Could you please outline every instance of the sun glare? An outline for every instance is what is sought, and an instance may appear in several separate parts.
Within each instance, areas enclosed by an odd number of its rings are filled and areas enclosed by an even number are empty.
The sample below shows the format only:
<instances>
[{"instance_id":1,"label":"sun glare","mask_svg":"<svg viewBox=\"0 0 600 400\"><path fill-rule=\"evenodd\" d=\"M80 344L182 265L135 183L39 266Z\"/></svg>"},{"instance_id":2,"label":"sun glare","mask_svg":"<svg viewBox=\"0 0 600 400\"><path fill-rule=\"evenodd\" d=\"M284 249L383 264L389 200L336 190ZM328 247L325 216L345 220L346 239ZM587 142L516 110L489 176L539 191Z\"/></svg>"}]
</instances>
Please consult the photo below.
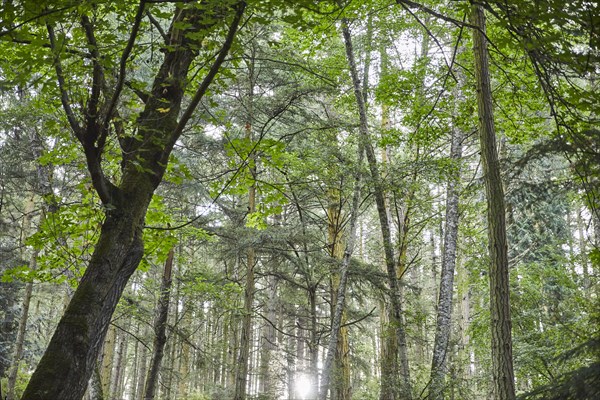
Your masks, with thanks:
<instances>
[{"instance_id":1,"label":"sun glare","mask_svg":"<svg viewBox=\"0 0 600 400\"><path fill-rule=\"evenodd\" d=\"M308 399L313 393L313 389L311 386L311 381L308 376L304 375L299 375L295 381L295 387L296 395L298 399Z\"/></svg>"}]
</instances>

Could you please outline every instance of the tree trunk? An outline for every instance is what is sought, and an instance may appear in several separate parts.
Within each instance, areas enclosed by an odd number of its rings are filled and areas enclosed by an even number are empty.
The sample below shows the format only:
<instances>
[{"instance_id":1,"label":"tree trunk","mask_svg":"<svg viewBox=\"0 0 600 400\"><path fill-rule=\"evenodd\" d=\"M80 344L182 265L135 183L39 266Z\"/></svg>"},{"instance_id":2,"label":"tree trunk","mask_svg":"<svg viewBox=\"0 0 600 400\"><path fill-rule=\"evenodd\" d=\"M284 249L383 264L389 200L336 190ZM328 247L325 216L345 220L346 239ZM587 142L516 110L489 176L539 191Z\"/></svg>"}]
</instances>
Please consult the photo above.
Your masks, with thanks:
<instances>
[{"instance_id":1,"label":"tree trunk","mask_svg":"<svg viewBox=\"0 0 600 400\"><path fill-rule=\"evenodd\" d=\"M159 300L157 306L156 316L154 324L154 341L153 352L151 357L150 366L145 386L144 400L153 400L157 391L158 378L161 362L163 358L165 345L167 340L166 333L172 278L172 271L174 252L173 248L169 251L165 265L161 283Z\"/></svg>"},{"instance_id":2,"label":"tree trunk","mask_svg":"<svg viewBox=\"0 0 600 400\"><path fill-rule=\"evenodd\" d=\"M33 282L26 282L25 291L22 304L21 315L19 321L15 343L14 355L12 359L12 364L8 376L6 400L12 400L16 399L15 388L20 364L23 354L23 350L29 313L30 303L32 297L33 287ZM31 225L31 219L34 209L34 198L32 197L27 203L25 207L25 214L21 234L21 243L24 243L29 233ZM29 269L34 272L37 268L37 251L34 251L29 262ZM40 222L40 227L43 223L44 217L43 213ZM38 171L44 167L38 166ZM50 172L45 171L44 176Z\"/></svg>"},{"instance_id":3,"label":"tree trunk","mask_svg":"<svg viewBox=\"0 0 600 400\"><path fill-rule=\"evenodd\" d=\"M276 332L274 326L277 322L277 313L278 298L277 293L278 282L277 277L269 277L267 311L267 320L264 325L262 330L261 343L260 372L260 383L259 392L262 398L270 400L277 398L277 381L275 378L275 369L272 363L274 359L274 353L276 349ZM275 257L273 261L276 265L278 261Z\"/></svg>"},{"instance_id":4,"label":"tree trunk","mask_svg":"<svg viewBox=\"0 0 600 400\"><path fill-rule=\"evenodd\" d=\"M255 286L255 276L256 256L254 247L250 246L247 250L246 280L244 292L244 312L242 322L240 341L240 349L237 361L236 384L235 389L234 400L245 400L247 388L250 348L252 340L252 321ZM254 73L254 44L253 42L251 59L247 61L249 73L249 84L247 102L247 112L245 129L246 137L249 141L253 141L252 127L253 121ZM252 154L248 157L253 160L250 167L250 172L253 180L252 184L248 190L248 214L256 213L256 165L257 161L255 155Z\"/></svg>"},{"instance_id":5,"label":"tree trunk","mask_svg":"<svg viewBox=\"0 0 600 400\"><path fill-rule=\"evenodd\" d=\"M357 170L355 178L350 216L348 238L339 269L339 283L336 294L336 300L332 319L330 337L322 372L321 383L319 390L319 400L326 400L329 389L334 358L338 351L341 327L345 305L346 288L348 277L348 269L351 257L354 251L356 238L356 232L359 210L361 193L362 175L360 171L363 161L363 155L365 147L364 142L359 144L358 149L358 155ZM356 91L358 95L361 99L360 91ZM347 25L344 24L345 32L347 31ZM354 65L352 57L351 65ZM349 33L347 38L349 41Z\"/></svg>"},{"instance_id":6,"label":"tree trunk","mask_svg":"<svg viewBox=\"0 0 600 400\"><path fill-rule=\"evenodd\" d=\"M504 196L497 153L490 76L488 61L485 16L483 7L475 4L472 9L471 22L476 28L473 35L479 122L479 128L482 164L486 189L489 250L490 307L491 315L493 397L499 400L515 400L515 393L512 350L510 305L509 296L509 281Z\"/></svg>"},{"instance_id":7,"label":"tree trunk","mask_svg":"<svg viewBox=\"0 0 600 400\"><path fill-rule=\"evenodd\" d=\"M101 361L101 371L100 376L102 387L102 393L106 395L106 396L110 396L110 389L112 386L111 380L112 376L113 362L114 354L116 346L116 329L114 326L110 326L103 345Z\"/></svg>"},{"instance_id":8,"label":"tree trunk","mask_svg":"<svg viewBox=\"0 0 600 400\"><path fill-rule=\"evenodd\" d=\"M121 331L119 335L119 341L115 373L114 386L112 394L112 398L118 398L123 396L124 390L124 384L127 373L128 333ZM129 319L125 325L125 330L129 330L130 321Z\"/></svg>"},{"instance_id":9,"label":"tree trunk","mask_svg":"<svg viewBox=\"0 0 600 400\"><path fill-rule=\"evenodd\" d=\"M135 390L135 397L133 397L133 400L143 400L144 392L144 384L146 380L147 372L147 364L148 348L144 345L141 346L140 354L138 358L138 377L137 384ZM148 328L143 329L147 332Z\"/></svg>"},{"instance_id":10,"label":"tree trunk","mask_svg":"<svg viewBox=\"0 0 600 400\"><path fill-rule=\"evenodd\" d=\"M393 400L400 396L404 399L410 400L412 396L412 390L408 365L408 359L403 351L406 347L406 336L404 322L402 316L402 309L399 288L399 284L391 236L391 231L386 208L384 191L373 147L370 138L365 104L357 71L350 31L346 20L341 21L347 59L352 79L356 102L358 108L360 121L359 128L361 143L364 148L374 188L374 192L383 241L386 268L389 284L389 293L391 305L390 326L392 330L400 352L400 383L395 374L385 374L382 368L382 391L393 390L382 399Z\"/></svg>"},{"instance_id":11,"label":"tree trunk","mask_svg":"<svg viewBox=\"0 0 600 400\"><path fill-rule=\"evenodd\" d=\"M351 396L350 391L350 370L349 349L348 328L341 326L339 332L339 336L336 351L331 396L332 400L350 400ZM342 262L344 255L343 237L342 226L342 204L339 190L335 189L331 189L329 195L329 202L327 211L328 223L328 245L330 249L330 256L338 262ZM337 294L339 291L341 280L341 274L337 271L332 274L331 282L332 316L335 316L335 304L337 304ZM343 325L346 321L346 313L343 309L341 324Z\"/></svg>"},{"instance_id":12,"label":"tree trunk","mask_svg":"<svg viewBox=\"0 0 600 400\"><path fill-rule=\"evenodd\" d=\"M98 106L100 81L98 77L103 75L102 66L94 59L93 87L84 117L85 125L81 125L70 104L53 28L48 24L50 43L54 53L54 63L63 105L72 130L84 149L93 184L107 210L99 238L89 264L46 350L23 395L23 400L46 399L81 400L99 354L112 315L128 280L139 264L144 251L142 232L146 211L154 191L162 179L172 149L195 108L207 90L229 51L245 6L241 1L237 6L234 18L218 55L182 117L178 120L189 68L197 53L198 39L188 36L182 28L204 32L218 22L218 18L205 18L206 14L216 13L212 8L188 8L176 12L168 34L164 59L155 79L144 109L137 121L137 132L136 136L120 137L123 153L121 182L116 186L104 175L100 161L113 112L103 116ZM97 52L99 48L90 42L90 51ZM186 27L180 27L183 20Z\"/></svg>"},{"instance_id":13,"label":"tree trunk","mask_svg":"<svg viewBox=\"0 0 600 400\"><path fill-rule=\"evenodd\" d=\"M15 345L14 357L13 358L13 363L9 371L8 378L6 400L16 400L15 389L19 367L23 353L23 348L29 312L30 302L32 296L33 282L27 282L22 305L22 312L20 317ZM34 264L30 263L30 269Z\"/></svg>"},{"instance_id":14,"label":"tree trunk","mask_svg":"<svg viewBox=\"0 0 600 400\"><path fill-rule=\"evenodd\" d=\"M429 399L434 400L444 400L445 377L447 373L446 365L448 356L451 327L452 302L458 231L459 213L458 207L459 203L459 196L458 183L460 179L460 167L457 175L450 178L447 186L445 226L444 233L444 245L442 257L442 266L439 289L439 298L437 308L437 319L430 379ZM451 158L458 164L462 155L462 136L458 130L454 129L452 134L451 153Z\"/></svg>"}]
</instances>

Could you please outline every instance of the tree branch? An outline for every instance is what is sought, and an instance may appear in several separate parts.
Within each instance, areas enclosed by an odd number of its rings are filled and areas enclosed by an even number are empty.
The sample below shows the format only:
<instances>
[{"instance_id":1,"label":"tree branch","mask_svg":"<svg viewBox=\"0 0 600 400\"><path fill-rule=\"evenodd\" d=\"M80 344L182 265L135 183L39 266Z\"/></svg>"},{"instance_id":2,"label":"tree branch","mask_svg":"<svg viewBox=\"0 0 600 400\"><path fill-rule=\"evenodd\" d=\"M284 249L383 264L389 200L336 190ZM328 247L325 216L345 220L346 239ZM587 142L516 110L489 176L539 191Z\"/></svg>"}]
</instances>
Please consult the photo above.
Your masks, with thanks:
<instances>
[{"instance_id":1,"label":"tree branch","mask_svg":"<svg viewBox=\"0 0 600 400\"><path fill-rule=\"evenodd\" d=\"M237 6L236 13L232 22L225 40L213 64L194 95L188 106L182 115L176 127L170 136L170 142L174 143L181 134L186 125L200 101L203 97L217 74L231 47L244 11L246 6L246 1L240 1Z\"/></svg>"},{"instance_id":2,"label":"tree branch","mask_svg":"<svg viewBox=\"0 0 600 400\"><path fill-rule=\"evenodd\" d=\"M72 109L68 92L66 89L64 74L60 60L59 51L56 46L56 38L53 26L48 23L46 25L49 36L51 50L53 54L53 62L57 77L59 92L60 90L61 102L66 114L68 122L76 137L77 137L80 141L83 135L83 130Z\"/></svg>"},{"instance_id":3,"label":"tree branch","mask_svg":"<svg viewBox=\"0 0 600 400\"><path fill-rule=\"evenodd\" d=\"M104 71L100 63L100 57L93 27L87 15L82 15L81 21L88 43L89 50L92 56L93 67L91 93L88 102L86 113L86 127L80 139L82 144L93 185L97 192L103 204L110 204L117 189L105 176L101 166L102 155L109 129L109 127L98 124L100 96L105 82Z\"/></svg>"},{"instance_id":4,"label":"tree branch","mask_svg":"<svg viewBox=\"0 0 600 400\"><path fill-rule=\"evenodd\" d=\"M145 7L145 0L140 0L140 1L129 39L121 57L119 69L119 74L115 88L110 101L108 104L104 120L101 125L104 129L108 130L109 122L113 115L114 110L116 107L125 82L126 70L126 64L132 50L138 34Z\"/></svg>"},{"instance_id":5,"label":"tree branch","mask_svg":"<svg viewBox=\"0 0 600 400\"><path fill-rule=\"evenodd\" d=\"M151 11L146 11L146 15L152 24L157 30L161 36L165 43L168 43L168 36L160 24L159 21L154 18L154 16L149 12Z\"/></svg>"}]
</instances>

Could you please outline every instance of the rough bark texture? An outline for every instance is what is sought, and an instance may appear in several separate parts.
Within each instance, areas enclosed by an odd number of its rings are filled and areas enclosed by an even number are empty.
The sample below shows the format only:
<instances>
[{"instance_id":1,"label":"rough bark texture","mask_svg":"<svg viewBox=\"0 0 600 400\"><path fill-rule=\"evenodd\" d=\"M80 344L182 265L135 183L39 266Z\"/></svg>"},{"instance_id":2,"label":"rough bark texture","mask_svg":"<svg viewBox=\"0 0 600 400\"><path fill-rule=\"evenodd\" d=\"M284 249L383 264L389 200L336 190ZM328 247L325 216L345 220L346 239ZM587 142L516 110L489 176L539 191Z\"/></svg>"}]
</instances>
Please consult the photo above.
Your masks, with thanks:
<instances>
[{"instance_id":1,"label":"rough bark texture","mask_svg":"<svg viewBox=\"0 0 600 400\"><path fill-rule=\"evenodd\" d=\"M154 344L148 373L145 386L144 400L153 400L156 395L157 390L158 378L160 367L164 354L165 345L167 340L166 331L170 298L172 278L172 267L174 254L174 250L171 249L166 260L160 288L160 295L156 311L156 315L154 325Z\"/></svg>"},{"instance_id":2,"label":"rough bark texture","mask_svg":"<svg viewBox=\"0 0 600 400\"><path fill-rule=\"evenodd\" d=\"M489 252L490 262L489 269L490 289L492 372L493 398L500 400L515 400L515 390L512 351L510 306L509 297L508 257L506 231L504 196L497 153L490 76L488 61L487 42L485 35L485 16L483 8L479 5L473 5L471 23L479 28L473 34L478 106L480 143L487 202Z\"/></svg>"},{"instance_id":3,"label":"rough bark texture","mask_svg":"<svg viewBox=\"0 0 600 400\"><path fill-rule=\"evenodd\" d=\"M358 107L360 121L359 128L361 139L361 144L364 148L371 176L383 241L386 267L389 284L389 294L391 305L390 327L397 342L398 349L400 353L400 379L391 371L384 373L382 364L382 380L381 387L386 393L382 399L393 400L399 397L410 400L412 395L407 355L402 351L406 349L406 336L402 313L401 300L399 294L399 282L396 270L396 265L392 243L390 225L386 209L384 192L375 154L370 138L366 110L356 66L350 31L346 20L342 20L342 27L347 59L352 79L356 102ZM391 354L390 357L398 357L398 354Z\"/></svg>"},{"instance_id":4,"label":"rough bark texture","mask_svg":"<svg viewBox=\"0 0 600 400\"><path fill-rule=\"evenodd\" d=\"M107 210L99 238L87 269L23 395L22 400L45 399L78 400L82 398L100 351L113 313L128 280L139 264L144 250L142 232L146 211L154 191L161 181L172 149L190 115L219 69L231 45L245 4L239 3L236 14L222 49L182 117L178 120L189 68L200 44L199 39L190 39L179 27L178 22L185 21L192 31L204 32L218 21L214 12L221 7L212 3L205 7L177 9L168 36L167 49L163 62L155 78L152 89L144 108L137 121L138 133L134 136L120 137L123 151L122 178L118 186L110 182L103 173L100 162L113 114L103 116L99 104L103 73L98 54L93 60L93 82L82 125L71 107L53 27L48 23L50 43L54 53L54 63L63 105L72 130L84 149L92 182ZM98 51L89 21L83 15L82 19L91 52Z\"/></svg>"},{"instance_id":5,"label":"rough bark texture","mask_svg":"<svg viewBox=\"0 0 600 400\"><path fill-rule=\"evenodd\" d=\"M437 309L437 319L430 379L429 399L435 400L444 398L444 382L447 371L446 365L448 356L451 327L452 301L458 230L459 214L458 206L459 200L458 182L460 178L460 171L457 176L450 179L447 186L446 211L444 237L444 245L442 257L442 266L439 289L439 297ZM452 134L451 157L455 162L459 162L462 154L462 135L455 129Z\"/></svg>"}]
</instances>

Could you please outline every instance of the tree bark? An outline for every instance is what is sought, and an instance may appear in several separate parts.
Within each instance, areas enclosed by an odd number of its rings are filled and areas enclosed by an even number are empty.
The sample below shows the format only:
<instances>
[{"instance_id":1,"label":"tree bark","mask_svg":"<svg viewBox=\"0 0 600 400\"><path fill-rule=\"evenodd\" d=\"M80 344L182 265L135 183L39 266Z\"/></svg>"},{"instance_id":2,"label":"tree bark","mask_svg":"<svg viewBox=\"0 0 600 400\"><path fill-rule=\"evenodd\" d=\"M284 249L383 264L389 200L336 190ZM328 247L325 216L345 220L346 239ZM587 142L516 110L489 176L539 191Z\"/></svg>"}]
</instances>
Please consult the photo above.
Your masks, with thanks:
<instances>
[{"instance_id":1,"label":"tree bark","mask_svg":"<svg viewBox=\"0 0 600 400\"><path fill-rule=\"evenodd\" d=\"M93 85L83 120L86 126L81 126L70 103L53 27L47 24L62 104L72 129L84 149L93 184L107 210L99 238L89 264L46 350L23 395L22 400L46 399L77 400L82 398L99 354L112 315L128 280L139 264L144 250L142 232L146 211L154 191L162 179L171 151L192 113L220 68L235 36L245 5L240 1L221 50L182 116L178 121L189 68L202 42L188 36L180 27L182 21L193 30L204 32L217 22L212 7L179 9L175 13L165 48L169 49L155 78L150 96L137 121L138 132L136 136L121 138L121 145L123 149L122 178L117 187L103 173L100 163L109 124L115 113L103 115L98 106L101 68L96 57L93 61ZM93 33L86 29L91 51L98 52L98 47L93 41ZM206 20L216 21L207 25ZM126 51L123 56L126 62Z\"/></svg>"},{"instance_id":2,"label":"tree bark","mask_svg":"<svg viewBox=\"0 0 600 400\"><path fill-rule=\"evenodd\" d=\"M447 373L446 365L448 356L451 327L452 303L454 275L456 260L456 253L458 232L459 212L458 208L459 200L458 182L460 181L460 167L456 176L451 177L447 185L445 226L444 233L444 245L442 257L442 267L440 279L436 329L434 344L430 381L429 398L433 400L444 399L445 377ZM462 155L462 136L458 130L454 129L452 134L451 153L451 158L458 164Z\"/></svg>"},{"instance_id":3,"label":"tree bark","mask_svg":"<svg viewBox=\"0 0 600 400\"><path fill-rule=\"evenodd\" d=\"M488 57L484 8L480 5L472 5L471 23L478 28L473 31L474 50L479 122L479 134L487 203L490 291L492 372L493 398L500 400L515 400L514 372L513 368L509 290L509 279L504 197L497 152Z\"/></svg>"},{"instance_id":4,"label":"tree bark","mask_svg":"<svg viewBox=\"0 0 600 400\"><path fill-rule=\"evenodd\" d=\"M174 254L174 250L170 249L165 264L161 283L159 300L157 306L156 315L154 325L154 344L148 374L146 381L144 395L144 400L153 400L156 395L160 366L164 355L164 350L167 339L166 332L172 280L172 269Z\"/></svg>"}]
</instances>

